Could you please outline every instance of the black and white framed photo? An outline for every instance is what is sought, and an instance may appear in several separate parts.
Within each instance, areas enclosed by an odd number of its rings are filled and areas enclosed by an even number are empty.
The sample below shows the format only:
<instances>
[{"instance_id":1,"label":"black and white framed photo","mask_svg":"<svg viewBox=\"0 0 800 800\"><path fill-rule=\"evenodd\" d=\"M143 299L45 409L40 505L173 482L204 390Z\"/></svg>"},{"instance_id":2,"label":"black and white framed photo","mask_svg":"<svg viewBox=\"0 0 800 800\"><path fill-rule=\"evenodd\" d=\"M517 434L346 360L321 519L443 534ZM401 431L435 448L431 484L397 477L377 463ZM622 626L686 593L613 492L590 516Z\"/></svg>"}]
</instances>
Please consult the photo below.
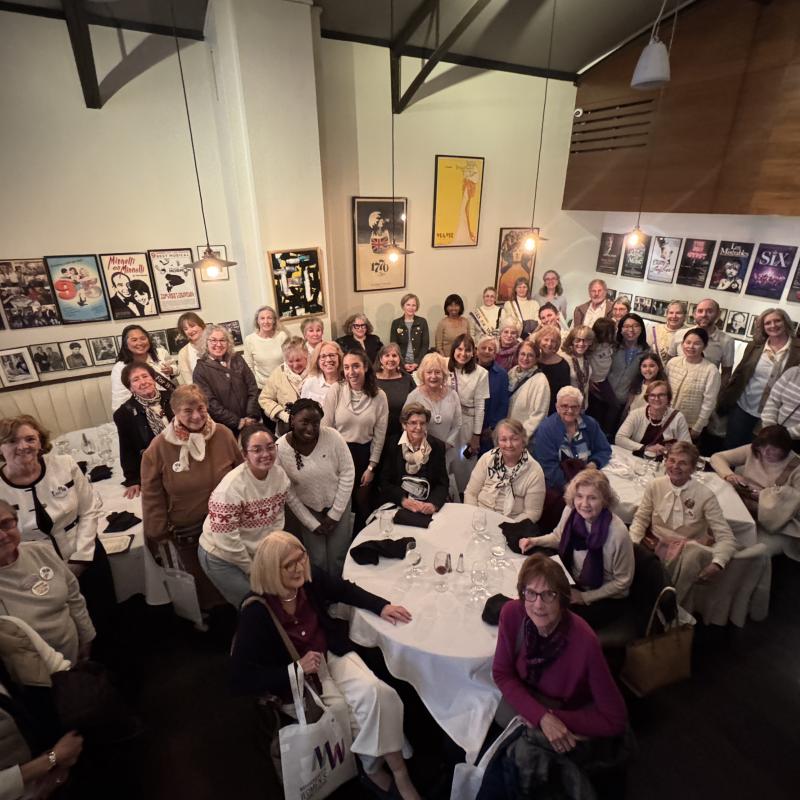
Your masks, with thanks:
<instances>
[{"instance_id":1,"label":"black and white framed photo","mask_svg":"<svg viewBox=\"0 0 800 800\"><path fill-rule=\"evenodd\" d=\"M200 267L200 278L202 282L208 282L229 281L229 267L216 267L209 272L209 267ZM217 258L228 261L226 245L210 245L211 253ZM202 259L206 249L206 244L196 245L197 255L197 260Z\"/></svg>"},{"instance_id":2,"label":"black and white framed photo","mask_svg":"<svg viewBox=\"0 0 800 800\"><path fill-rule=\"evenodd\" d=\"M748 326L747 336L750 340L753 338L755 331L755 325L757 321L759 315L755 314L751 314Z\"/></svg>"},{"instance_id":3,"label":"black and white framed photo","mask_svg":"<svg viewBox=\"0 0 800 800\"><path fill-rule=\"evenodd\" d=\"M617 274L626 234L602 232L601 236L596 268L597 272L608 274Z\"/></svg>"},{"instance_id":4,"label":"black and white framed photo","mask_svg":"<svg viewBox=\"0 0 800 800\"><path fill-rule=\"evenodd\" d=\"M232 321L223 322L217 323L222 327L229 331L233 338L235 346L243 346L243 339L240 322L237 319Z\"/></svg>"},{"instance_id":5,"label":"black and white framed photo","mask_svg":"<svg viewBox=\"0 0 800 800\"><path fill-rule=\"evenodd\" d=\"M103 337L95 337L88 340L93 361L96 366L102 366L112 364L117 360L118 352L115 336L105 336Z\"/></svg>"},{"instance_id":6,"label":"black and white framed photo","mask_svg":"<svg viewBox=\"0 0 800 800\"><path fill-rule=\"evenodd\" d=\"M188 343L188 339L177 327L172 328L165 330L168 346L168 352L172 355L177 355L182 348Z\"/></svg>"},{"instance_id":7,"label":"black and white framed photo","mask_svg":"<svg viewBox=\"0 0 800 800\"><path fill-rule=\"evenodd\" d=\"M152 277L147 256L145 252L131 252L133 253L100 254L100 259L109 295L109 306L114 320L126 320L158 315Z\"/></svg>"},{"instance_id":8,"label":"black and white framed photo","mask_svg":"<svg viewBox=\"0 0 800 800\"><path fill-rule=\"evenodd\" d=\"M162 349L167 352L169 352L169 345L165 329L148 331L150 337L153 345L157 349Z\"/></svg>"},{"instance_id":9,"label":"black and white framed photo","mask_svg":"<svg viewBox=\"0 0 800 800\"><path fill-rule=\"evenodd\" d=\"M4 386L13 387L38 382L39 378L32 358L27 348L23 346L0 351L0 374Z\"/></svg>"},{"instance_id":10,"label":"black and white framed photo","mask_svg":"<svg viewBox=\"0 0 800 800\"><path fill-rule=\"evenodd\" d=\"M75 339L69 341L61 342L59 346L68 370L80 369L92 366L92 361L86 339Z\"/></svg>"},{"instance_id":11,"label":"black and white framed photo","mask_svg":"<svg viewBox=\"0 0 800 800\"><path fill-rule=\"evenodd\" d=\"M29 347L37 372L41 375L63 372L67 369L64 357L61 353L58 342L33 345Z\"/></svg>"},{"instance_id":12,"label":"black and white framed photo","mask_svg":"<svg viewBox=\"0 0 800 800\"><path fill-rule=\"evenodd\" d=\"M607 290L607 299L614 301L616 299L617 291L618 290L608 287Z\"/></svg>"},{"instance_id":13,"label":"black and white framed photo","mask_svg":"<svg viewBox=\"0 0 800 800\"><path fill-rule=\"evenodd\" d=\"M632 309L633 313L650 315L652 312L652 305L653 301L652 298L640 295L636 295L633 299Z\"/></svg>"},{"instance_id":14,"label":"black and white framed photo","mask_svg":"<svg viewBox=\"0 0 800 800\"><path fill-rule=\"evenodd\" d=\"M694 326L695 322L694 314L697 304L698 303L690 303L687 305L686 322L685 322L686 326Z\"/></svg>"},{"instance_id":15,"label":"black and white framed photo","mask_svg":"<svg viewBox=\"0 0 800 800\"><path fill-rule=\"evenodd\" d=\"M110 320L110 313L101 276L101 269L97 257L91 253L85 255L45 256L45 262L53 287L61 318L64 324L77 324Z\"/></svg>"},{"instance_id":16,"label":"black and white framed photo","mask_svg":"<svg viewBox=\"0 0 800 800\"><path fill-rule=\"evenodd\" d=\"M736 337L743 338L747 335L749 319L751 315L745 312L737 311L732 310L728 315L725 325L724 332Z\"/></svg>"},{"instance_id":17,"label":"black and white framed photo","mask_svg":"<svg viewBox=\"0 0 800 800\"><path fill-rule=\"evenodd\" d=\"M716 328L724 332L729 312L729 310L725 308L720 308L719 316L715 324Z\"/></svg>"},{"instance_id":18,"label":"black and white framed photo","mask_svg":"<svg viewBox=\"0 0 800 800\"><path fill-rule=\"evenodd\" d=\"M199 295L194 268L189 265L195 260L191 247L170 249L148 250L155 285L158 308L162 314L166 313L200 309Z\"/></svg>"},{"instance_id":19,"label":"black and white framed photo","mask_svg":"<svg viewBox=\"0 0 800 800\"><path fill-rule=\"evenodd\" d=\"M10 259L0 261L0 303L10 329L19 329L41 327L62 324L55 302L53 289L49 279L46 267L42 259Z\"/></svg>"}]
</instances>

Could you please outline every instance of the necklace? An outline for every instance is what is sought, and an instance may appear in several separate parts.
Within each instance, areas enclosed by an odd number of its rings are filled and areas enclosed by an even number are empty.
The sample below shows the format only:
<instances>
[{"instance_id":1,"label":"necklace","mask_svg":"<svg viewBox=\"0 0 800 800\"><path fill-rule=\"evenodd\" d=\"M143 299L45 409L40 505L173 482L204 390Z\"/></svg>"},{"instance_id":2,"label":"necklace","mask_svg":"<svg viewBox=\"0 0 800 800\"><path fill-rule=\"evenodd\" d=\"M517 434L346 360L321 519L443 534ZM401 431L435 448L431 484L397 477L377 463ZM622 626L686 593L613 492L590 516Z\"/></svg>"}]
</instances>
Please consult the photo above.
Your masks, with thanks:
<instances>
[{"instance_id":1,"label":"necklace","mask_svg":"<svg viewBox=\"0 0 800 800\"><path fill-rule=\"evenodd\" d=\"M290 603L294 601L297 597L298 594L297 589L294 594L291 597L287 598L280 598L281 602L284 603Z\"/></svg>"}]
</instances>

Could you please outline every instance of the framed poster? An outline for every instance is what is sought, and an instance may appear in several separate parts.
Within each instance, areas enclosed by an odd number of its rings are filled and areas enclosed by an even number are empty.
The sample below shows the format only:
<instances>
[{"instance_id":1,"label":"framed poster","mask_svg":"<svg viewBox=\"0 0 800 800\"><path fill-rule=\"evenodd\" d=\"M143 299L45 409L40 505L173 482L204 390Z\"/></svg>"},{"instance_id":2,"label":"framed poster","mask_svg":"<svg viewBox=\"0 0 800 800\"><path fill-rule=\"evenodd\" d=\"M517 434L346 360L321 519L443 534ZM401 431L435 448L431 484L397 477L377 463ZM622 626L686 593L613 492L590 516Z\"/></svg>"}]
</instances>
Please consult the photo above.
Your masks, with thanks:
<instances>
[{"instance_id":1,"label":"framed poster","mask_svg":"<svg viewBox=\"0 0 800 800\"><path fill-rule=\"evenodd\" d=\"M55 302L53 289L49 279L46 267L42 259L10 259L0 261L0 301L9 328L16 329L60 325L61 321Z\"/></svg>"},{"instance_id":2,"label":"framed poster","mask_svg":"<svg viewBox=\"0 0 800 800\"><path fill-rule=\"evenodd\" d=\"M26 384L39 382L39 378L32 358L27 348L23 346L0 351L0 372L3 384L7 387L14 387Z\"/></svg>"},{"instance_id":3,"label":"framed poster","mask_svg":"<svg viewBox=\"0 0 800 800\"><path fill-rule=\"evenodd\" d=\"M484 158L442 155L436 155L435 160L435 182L432 243L433 248L440 247L477 246L478 238L484 167Z\"/></svg>"},{"instance_id":4,"label":"framed poster","mask_svg":"<svg viewBox=\"0 0 800 800\"><path fill-rule=\"evenodd\" d=\"M750 243L727 241L721 241L709 284L709 289L734 293L741 293L754 245Z\"/></svg>"},{"instance_id":5,"label":"framed poster","mask_svg":"<svg viewBox=\"0 0 800 800\"><path fill-rule=\"evenodd\" d=\"M617 274L621 255L623 248L625 238L625 234L602 232L600 240L600 247L597 260L596 271L607 274Z\"/></svg>"},{"instance_id":6,"label":"framed poster","mask_svg":"<svg viewBox=\"0 0 800 800\"><path fill-rule=\"evenodd\" d=\"M779 301L787 281L798 248L794 246L783 245L761 244L757 250L752 269L747 285L746 294Z\"/></svg>"},{"instance_id":7,"label":"framed poster","mask_svg":"<svg viewBox=\"0 0 800 800\"><path fill-rule=\"evenodd\" d=\"M715 324L716 328L722 331L726 329L725 328L726 322L729 314L729 310L725 308L720 308L720 312Z\"/></svg>"},{"instance_id":8,"label":"framed poster","mask_svg":"<svg viewBox=\"0 0 800 800\"><path fill-rule=\"evenodd\" d=\"M217 323L231 333L234 341L234 345L238 347L243 345L243 338L240 323L238 320L223 322Z\"/></svg>"},{"instance_id":9,"label":"framed poster","mask_svg":"<svg viewBox=\"0 0 800 800\"><path fill-rule=\"evenodd\" d=\"M177 355L184 345L187 344L188 340L182 332L176 327L165 330L168 347L168 352L172 355Z\"/></svg>"},{"instance_id":10,"label":"framed poster","mask_svg":"<svg viewBox=\"0 0 800 800\"><path fill-rule=\"evenodd\" d=\"M682 239L674 237L655 236L647 270L647 280L662 283L672 283L676 272Z\"/></svg>"},{"instance_id":11,"label":"framed poster","mask_svg":"<svg viewBox=\"0 0 800 800\"><path fill-rule=\"evenodd\" d=\"M354 286L356 292L405 288L406 282L406 255L401 252L395 262L389 260L387 251L391 244L393 233L395 245L406 250L407 230L407 198L389 198L353 197Z\"/></svg>"},{"instance_id":12,"label":"framed poster","mask_svg":"<svg viewBox=\"0 0 800 800\"><path fill-rule=\"evenodd\" d=\"M621 275L625 277L643 279L652 237L649 235L642 234L641 241L637 244L631 244L626 240L624 245Z\"/></svg>"},{"instance_id":13,"label":"framed poster","mask_svg":"<svg viewBox=\"0 0 800 800\"><path fill-rule=\"evenodd\" d=\"M614 300L616 299L616 295L617 293L616 289L613 289L609 287L607 289L607 299Z\"/></svg>"},{"instance_id":14,"label":"framed poster","mask_svg":"<svg viewBox=\"0 0 800 800\"><path fill-rule=\"evenodd\" d=\"M154 347L158 349L162 349L167 352L169 351L167 335L165 330L161 329L162 330L147 331L150 337Z\"/></svg>"},{"instance_id":15,"label":"framed poster","mask_svg":"<svg viewBox=\"0 0 800 800\"><path fill-rule=\"evenodd\" d=\"M532 234L538 234L539 229L521 228L501 228L499 237L496 282L497 301L499 305L514 298L514 284L517 279L524 278L528 281L530 293L534 292L533 279L535 264L536 250L528 251L524 246L525 239Z\"/></svg>"},{"instance_id":16,"label":"framed poster","mask_svg":"<svg viewBox=\"0 0 800 800\"><path fill-rule=\"evenodd\" d=\"M118 350L114 336L99 337L91 338L88 341L93 362L97 366L101 366L115 363L118 354Z\"/></svg>"},{"instance_id":17,"label":"framed poster","mask_svg":"<svg viewBox=\"0 0 800 800\"><path fill-rule=\"evenodd\" d=\"M701 288L705 285L711 261L711 257L716 244L715 240L687 238L684 247L677 274L676 283L683 285Z\"/></svg>"},{"instance_id":18,"label":"framed poster","mask_svg":"<svg viewBox=\"0 0 800 800\"><path fill-rule=\"evenodd\" d=\"M210 282L225 281L229 280L229 267L219 267L219 275L209 276L207 268L201 266L200 271L200 277L202 282ZM210 248L214 256L223 260L228 260L226 247L223 245L211 245ZM196 245L197 256L197 260L201 259L205 253L206 245Z\"/></svg>"},{"instance_id":19,"label":"framed poster","mask_svg":"<svg viewBox=\"0 0 800 800\"><path fill-rule=\"evenodd\" d=\"M114 320L126 320L139 317L154 316L158 314L152 277L146 253L99 254L109 296L109 306Z\"/></svg>"},{"instance_id":20,"label":"framed poster","mask_svg":"<svg viewBox=\"0 0 800 800\"><path fill-rule=\"evenodd\" d=\"M276 298L276 308L280 318L295 318L324 313L324 299L322 289L322 256L320 248L306 248L300 249L268 252L268 260Z\"/></svg>"},{"instance_id":21,"label":"framed poster","mask_svg":"<svg viewBox=\"0 0 800 800\"><path fill-rule=\"evenodd\" d=\"M155 285L157 302L160 313L200 309L198 289L194 269L190 265L195 260L191 248L148 250Z\"/></svg>"},{"instance_id":22,"label":"framed poster","mask_svg":"<svg viewBox=\"0 0 800 800\"><path fill-rule=\"evenodd\" d=\"M55 297L62 320L66 324L74 324L109 320L110 316L102 281L98 261L95 255L80 255L76 256L49 256L44 258L55 293Z\"/></svg>"},{"instance_id":23,"label":"framed poster","mask_svg":"<svg viewBox=\"0 0 800 800\"><path fill-rule=\"evenodd\" d=\"M687 306L686 319L685 324L687 327L691 327L695 325L695 321L694 314L697 304L698 303L688 303Z\"/></svg>"},{"instance_id":24,"label":"framed poster","mask_svg":"<svg viewBox=\"0 0 800 800\"><path fill-rule=\"evenodd\" d=\"M60 349L68 370L85 368L93 366L86 339L75 339L58 344Z\"/></svg>"},{"instance_id":25,"label":"framed poster","mask_svg":"<svg viewBox=\"0 0 800 800\"><path fill-rule=\"evenodd\" d=\"M749 318L752 316L745 312L737 311L730 311L724 329L725 333L738 337L743 338L747 335Z\"/></svg>"},{"instance_id":26,"label":"framed poster","mask_svg":"<svg viewBox=\"0 0 800 800\"><path fill-rule=\"evenodd\" d=\"M58 343L54 342L30 346L29 349L37 371L40 375L61 372L66 370L66 364L64 358L61 353Z\"/></svg>"}]
</instances>

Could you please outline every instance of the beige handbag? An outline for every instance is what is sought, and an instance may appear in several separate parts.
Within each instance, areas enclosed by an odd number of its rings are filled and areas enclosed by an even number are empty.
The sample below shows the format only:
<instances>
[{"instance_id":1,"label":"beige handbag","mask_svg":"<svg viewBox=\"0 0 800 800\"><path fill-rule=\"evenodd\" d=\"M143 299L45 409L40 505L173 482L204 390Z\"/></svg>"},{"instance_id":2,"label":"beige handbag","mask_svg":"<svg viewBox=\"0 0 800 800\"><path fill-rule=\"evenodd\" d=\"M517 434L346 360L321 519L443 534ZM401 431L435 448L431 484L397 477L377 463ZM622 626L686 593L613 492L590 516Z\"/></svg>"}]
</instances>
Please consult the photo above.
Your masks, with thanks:
<instances>
[{"instance_id":1,"label":"beige handbag","mask_svg":"<svg viewBox=\"0 0 800 800\"><path fill-rule=\"evenodd\" d=\"M674 587L667 586L660 592L652 610L644 638L635 640L627 645L625 662L619 679L638 697L645 697L660 688L691 677L691 652L694 629L692 625L680 624L677 615L673 624L662 633L652 635L652 628L656 614L665 595L675 593Z\"/></svg>"}]
</instances>

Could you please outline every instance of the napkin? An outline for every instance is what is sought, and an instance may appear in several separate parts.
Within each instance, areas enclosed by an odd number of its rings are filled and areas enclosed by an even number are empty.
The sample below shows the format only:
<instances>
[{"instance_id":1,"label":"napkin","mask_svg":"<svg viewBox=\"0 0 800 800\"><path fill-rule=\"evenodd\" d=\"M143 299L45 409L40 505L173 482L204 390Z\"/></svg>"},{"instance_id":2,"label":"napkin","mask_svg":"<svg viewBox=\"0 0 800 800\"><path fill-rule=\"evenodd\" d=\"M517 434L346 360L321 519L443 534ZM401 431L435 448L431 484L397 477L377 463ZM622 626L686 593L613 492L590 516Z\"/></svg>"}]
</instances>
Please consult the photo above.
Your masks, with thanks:
<instances>
[{"instance_id":1,"label":"napkin","mask_svg":"<svg viewBox=\"0 0 800 800\"><path fill-rule=\"evenodd\" d=\"M415 540L411 537L405 537L395 540L368 540L350 550L350 554L355 562L362 565L372 564L377 566L380 557L400 559L405 557L407 544Z\"/></svg>"},{"instance_id":2,"label":"napkin","mask_svg":"<svg viewBox=\"0 0 800 800\"><path fill-rule=\"evenodd\" d=\"M128 511L122 512L111 512L106 518L109 524L103 533L122 532L134 526L142 521L140 518Z\"/></svg>"},{"instance_id":3,"label":"napkin","mask_svg":"<svg viewBox=\"0 0 800 800\"><path fill-rule=\"evenodd\" d=\"M498 593L487 599L481 616L483 621L496 627L499 623L500 614L504 604L514 599Z\"/></svg>"},{"instance_id":4,"label":"napkin","mask_svg":"<svg viewBox=\"0 0 800 800\"><path fill-rule=\"evenodd\" d=\"M518 522L504 522L500 524L501 530L505 536L510 549L517 554L521 554L521 550L519 544L521 538L537 536L541 535L538 525L526 519Z\"/></svg>"},{"instance_id":5,"label":"napkin","mask_svg":"<svg viewBox=\"0 0 800 800\"><path fill-rule=\"evenodd\" d=\"M100 481L111 478L112 476L112 470L105 464L96 466L90 471L88 476L90 481L94 483Z\"/></svg>"},{"instance_id":6,"label":"napkin","mask_svg":"<svg viewBox=\"0 0 800 800\"><path fill-rule=\"evenodd\" d=\"M400 507L394 517L394 523L400 525L428 528L432 520L432 516L424 513L413 511Z\"/></svg>"}]
</instances>

